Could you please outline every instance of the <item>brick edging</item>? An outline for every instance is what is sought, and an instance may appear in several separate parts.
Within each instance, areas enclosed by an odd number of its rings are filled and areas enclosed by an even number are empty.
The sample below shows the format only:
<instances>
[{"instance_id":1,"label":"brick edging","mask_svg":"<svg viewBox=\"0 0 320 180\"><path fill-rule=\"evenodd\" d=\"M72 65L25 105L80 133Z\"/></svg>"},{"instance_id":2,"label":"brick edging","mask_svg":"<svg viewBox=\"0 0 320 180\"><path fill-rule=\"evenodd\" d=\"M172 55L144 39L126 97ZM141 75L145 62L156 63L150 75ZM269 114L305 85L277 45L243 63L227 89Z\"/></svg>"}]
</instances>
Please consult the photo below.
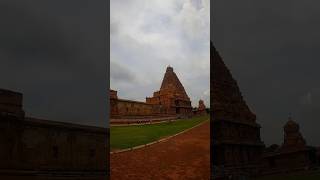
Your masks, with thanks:
<instances>
[{"instance_id":1,"label":"brick edging","mask_svg":"<svg viewBox=\"0 0 320 180\"><path fill-rule=\"evenodd\" d=\"M207 122L209 120L205 120L204 122L197 124L197 125L190 128L184 130L176 134L169 136L166 137L149 143L133 147L119 150L111 152L110 151L110 155L115 154L116 154L120 153L134 150L139 149L150 146L151 145L162 142L166 141L170 139L171 139L171 138L184 133L203 124Z\"/></svg>"},{"instance_id":2,"label":"brick edging","mask_svg":"<svg viewBox=\"0 0 320 180\"><path fill-rule=\"evenodd\" d=\"M138 123L124 124L110 124L110 127L118 127L133 126L137 126L141 125L139 126L145 125L149 125L162 123L173 122L181 120L184 120L182 119L174 119L170 120L165 120L161 121L149 122L145 121L147 122Z\"/></svg>"}]
</instances>

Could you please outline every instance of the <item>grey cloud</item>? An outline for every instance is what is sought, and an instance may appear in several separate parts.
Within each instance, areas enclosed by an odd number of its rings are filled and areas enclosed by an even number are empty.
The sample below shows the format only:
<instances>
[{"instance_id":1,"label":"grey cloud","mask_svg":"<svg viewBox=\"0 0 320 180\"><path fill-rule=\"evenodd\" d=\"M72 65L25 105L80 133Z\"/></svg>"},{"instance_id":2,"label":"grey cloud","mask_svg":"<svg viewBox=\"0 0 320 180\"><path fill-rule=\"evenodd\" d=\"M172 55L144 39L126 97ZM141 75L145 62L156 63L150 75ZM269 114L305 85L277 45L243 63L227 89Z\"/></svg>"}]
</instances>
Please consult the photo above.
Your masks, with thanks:
<instances>
[{"instance_id":1,"label":"grey cloud","mask_svg":"<svg viewBox=\"0 0 320 180\"><path fill-rule=\"evenodd\" d=\"M106 30L105 21L105 9L104 3L100 2L78 1L43 1L39 0L31 1L20 1L9 0L5 1L1 1L0 10L0 17L2 24L0 31L0 60L1 64L0 69L1 74L0 79L0 87L22 92L24 95L24 107L27 114L37 117L60 121L98 126L107 126L106 103L107 81L106 67L107 63L105 52L105 34Z\"/></svg>"},{"instance_id":2,"label":"grey cloud","mask_svg":"<svg viewBox=\"0 0 320 180\"><path fill-rule=\"evenodd\" d=\"M215 1L213 12L215 16L213 20L214 42L217 48L237 80L244 95L251 108L257 115L259 123L262 125L262 133L263 139L267 144L278 143L282 142L282 127L287 120L288 115L292 113L294 119L301 123L302 133L306 135L307 141L315 145L319 145L319 133L309 134L309 132L315 132L314 128L320 125L315 119L320 118L316 110L320 106L320 102L315 100L315 93L310 90L319 88L318 78L320 74L318 70L320 56L318 52L320 47L319 22L320 18L320 14L316 7L320 4L315 0L299 1L270 1L260 2L248 0L242 1L228 0L230 1ZM301 106L301 97L305 96L308 92L311 92L312 102L312 108L307 111L301 110L306 107Z\"/></svg>"},{"instance_id":3,"label":"grey cloud","mask_svg":"<svg viewBox=\"0 0 320 180\"><path fill-rule=\"evenodd\" d=\"M311 105L312 103L312 94L309 92L300 98L302 99L300 100L302 105Z\"/></svg>"},{"instance_id":4,"label":"grey cloud","mask_svg":"<svg viewBox=\"0 0 320 180\"><path fill-rule=\"evenodd\" d=\"M112 82L119 82L130 83L134 83L135 81L135 74L131 72L132 71L128 68L116 62L112 61L111 60L110 67L111 65L110 72L110 78Z\"/></svg>"},{"instance_id":5,"label":"grey cloud","mask_svg":"<svg viewBox=\"0 0 320 180\"><path fill-rule=\"evenodd\" d=\"M169 65L173 66L175 71L183 84L194 105L197 106L199 98L210 98L202 96L204 91L208 89L209 85L209 0L196 1L184 0L176 0L132 1L133 6L128 5L124 6L122 1L111 0L111 25L111 29L116 29L117 32L111 34L111 61L121 64L127 69L118 69L125 72L116 72L119 67L113 63L111 65L111 77L118 76L117 81L111 81L111 87L118 89L120 97L144 101L146 96L151 96L153 92L159 89L166 67ZM134 77L134 80L127 77Z\"/></svg>"}]
</instances>

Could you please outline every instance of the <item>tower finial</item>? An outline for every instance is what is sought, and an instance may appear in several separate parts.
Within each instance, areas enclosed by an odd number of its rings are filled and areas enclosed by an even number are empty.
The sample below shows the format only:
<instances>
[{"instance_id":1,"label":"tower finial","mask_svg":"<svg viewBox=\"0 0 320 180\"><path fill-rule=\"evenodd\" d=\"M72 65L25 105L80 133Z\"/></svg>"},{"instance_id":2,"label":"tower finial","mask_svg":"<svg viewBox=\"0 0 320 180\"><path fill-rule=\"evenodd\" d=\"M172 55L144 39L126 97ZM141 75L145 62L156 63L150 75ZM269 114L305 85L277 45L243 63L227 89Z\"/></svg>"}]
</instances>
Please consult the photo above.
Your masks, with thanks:
<instances>
[{"instance_id":1,"label":"tower finial","mask_svg":"<svg viewBox=\"0 0 320 180\"><path fill-rule=\"evenodd\" d=\"M168 64L167 71L173 71L173 68L169 65Z\"/></svg>"},{"instance_id":2,"label":"tower finial","mask_svg":"<svg viewBox=\"0 0 320 180\"><path fill-rule=\"evenodd\" d=\"M288 118L288 120L292 120L292 113L290 111Z\"/></svg>"}]
</instances>

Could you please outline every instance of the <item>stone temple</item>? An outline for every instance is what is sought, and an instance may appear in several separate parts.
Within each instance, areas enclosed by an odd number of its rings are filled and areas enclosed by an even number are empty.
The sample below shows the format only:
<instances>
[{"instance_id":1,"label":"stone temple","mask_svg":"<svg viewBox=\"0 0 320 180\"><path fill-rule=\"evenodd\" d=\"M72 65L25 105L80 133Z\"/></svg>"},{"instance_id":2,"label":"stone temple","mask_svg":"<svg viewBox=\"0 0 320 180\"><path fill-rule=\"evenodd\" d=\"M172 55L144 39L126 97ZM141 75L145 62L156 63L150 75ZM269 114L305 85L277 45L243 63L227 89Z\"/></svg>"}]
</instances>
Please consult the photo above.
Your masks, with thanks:
<instances>
[{"instance_id":1,"label":"stone temple","mask_svg":"<svg viewBox=\"0 0 320 180\"><path fill-rule=\"evenodd\" d=\"M300 132L300 128L298 124L290 117L286 124L285 124L283 128L284 132L284 139L283 143L280 147L276 145L273 145L274 148L268 147L263 155L263 167L262 174L268 174L283 173L299 171L304 170L309 170L317 166L317 151L315 147L308 146L305 140Z\"/></svg>"},{"instance_id":2,"label":"stone temple","mask_svg":"<svg viewBox=\"0 0 320 180\"><path fill-rule=\"evenodd\" d=\"M256 121L256 115L250 110L242 96L236 81L233 78L230 72L212 43L211 44L211 81L210 89L212 110L211 113L211 137L212 164L213 178L224 178L229 176L238 177L245 176L249 177L256 176L263 176L273 174L283 174L300 171L308 170L312 170L319 165L319 158L317 147L308 146L300 131L299 124L294 121L290 118L284 126L284 139L281 146L274 144L266 148L260 137L260 126Z\"/></svg>"},{"instance_id":3,"label":"stone temple","mask_svg":"<svg viewBox=\"0 0 320 180\"><path fill-rule=\"evenodd\" d=\"M177 76L173 70L171 66L167 67L166 72L163 79L160 90L153 93L153 97L147 97L145 101L149 104L160 105L165 109L164 113L168 114L179 115L190 115L192 111L191 102L183 86Z\"/></svg>"},{"instance_id":4,"label":"stone temple","mask_svg":"<svg viewBox=\"0 0 320 180\"><path fill-rule=\"evenodd\" d=\"M185 90L182 84L174 71L172 67L168 66L164 75L160 90L154 92L152 97L146 97L146 101L144 102L135 101L123 99L118 98L117 91L111 90L110 91L111 119L111 123L114 123L130 119L142 119L149 118L161 119L183 117L188 117L192 115L192 108L190 99Z\"/></svg>"},{"instance_id":5,"label":"stone temple","mask_svg":"<svg viewBox=\"0 0 320 180\"><path fill-rule=\"evenodd\" d=\"M264 143L261 141L260 134L260 125L256 123L256 115L250 110L242 96L236 81L233 78L230 72L212 43L211 44L211 85L211 103L212 107L211 116L211 131L213 139L211 151L213 152L212 166L215 176L223 175L244 174L253 175L259 172L259 164L264 147Z\"/></svg>"},{"instance_id":6,"label":"stone temple","mask_svg":"<svg viewBox=\"0 0 320 180\"><path fill-rule=\"evenodd\" d=\"M207 110L203 100L200 99L199 101L198 108L194 108L193 113L195 115L206 115L207 114Z\"/></svg>"}]
</instances>

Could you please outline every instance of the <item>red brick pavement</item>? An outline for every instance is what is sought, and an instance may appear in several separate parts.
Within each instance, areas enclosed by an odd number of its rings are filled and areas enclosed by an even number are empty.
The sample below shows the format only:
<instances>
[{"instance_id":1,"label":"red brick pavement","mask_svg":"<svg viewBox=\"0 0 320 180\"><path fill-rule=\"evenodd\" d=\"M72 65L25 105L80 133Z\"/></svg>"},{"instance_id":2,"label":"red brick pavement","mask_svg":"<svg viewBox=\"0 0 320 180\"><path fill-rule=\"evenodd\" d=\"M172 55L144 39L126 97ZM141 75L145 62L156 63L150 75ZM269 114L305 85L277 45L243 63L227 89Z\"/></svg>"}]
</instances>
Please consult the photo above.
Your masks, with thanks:
<instances>
[{"instance_id":1,"label":"red brick pavement","mask_svg":"<svg viewBox=\"0 0 320 180\"><path fill-rule=\"evenodd\" d=\"M205 179L205 180L210 179L210 124L209 121L184 133L169 139L169 140L162 142L143 148L131 151L120 153L110 155L110 164L111 180L126 180L145 179L149 180L162 179L166 179L170 180L181 179L185 180L190 179L200 180Z\"/></svg>"}]
</instances>

